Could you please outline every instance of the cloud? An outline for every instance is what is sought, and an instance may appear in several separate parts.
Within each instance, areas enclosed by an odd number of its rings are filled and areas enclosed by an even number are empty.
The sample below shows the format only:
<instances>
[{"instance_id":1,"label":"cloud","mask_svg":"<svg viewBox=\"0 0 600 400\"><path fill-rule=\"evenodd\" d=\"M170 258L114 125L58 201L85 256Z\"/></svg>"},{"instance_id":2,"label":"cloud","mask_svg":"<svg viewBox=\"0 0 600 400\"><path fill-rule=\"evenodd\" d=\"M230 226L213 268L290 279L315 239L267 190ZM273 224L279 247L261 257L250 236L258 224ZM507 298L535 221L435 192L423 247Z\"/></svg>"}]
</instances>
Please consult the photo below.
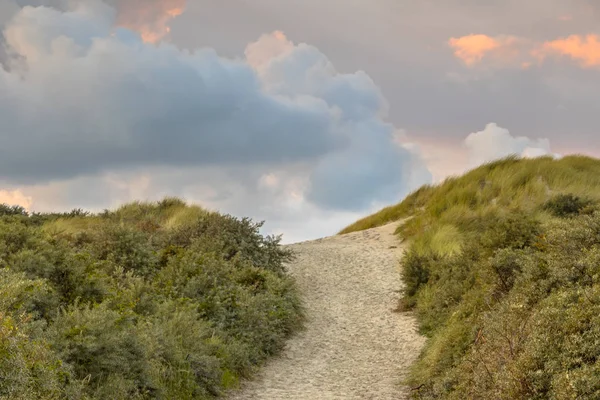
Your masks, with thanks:
<instances>
[{"instance_id":1,"label":"cloud","mask_svg":"<svg viewBox=\"0 0 600 400\"><path fill-rule=\"evenodd\" d=\"M536 64L540 65L550 56L566 56L578 61L581 67L587 68L600 66L600 36L592 34L586 36L574 35L544 42L539 42L507 35L492 37L482 34L474 34L456 38L451 38L447 43L455 50L454 55L470 67L482 63L485 59L500 67L519 66L525 70Z\"/></svg>"},{"instance_id":2,"label":"cloud","mask_svg":"<svg viewBox=\"0 0 600 400\"><path fill-rule=\"evenodd\" d=\"M233 57L242 55L247 40L276 29L282 30L295 40L310 43L323 51L341 72L363 69L376 81L390 104L389 121L407 130L416 139L426 138L434 142L452 142L459 144L474 125L483 127L490 121L498 121L528 135L548 137L555 149L568 148L572 151L600 154L600 144L597 140L597 96L592 89L600 84L600 76L595 68L582 70L577 62L551 57L541 64L529 53L536 45L575 33L597 33L599 13L588 10L592 3L600 11L600 2L590 0L573 2L568 0L495 0L485 2L485 7L476 6L474 0L451 0L440 2L401 2L389 0L378 2L356 2L349 8L346 0L307 0L301 1L261 0L236 2L236 12L232 12L231 3L220 1L189 1L184 15L173 22L170 40L182 47L191 48L208 45ZM504 34L518 38L519 57L512 61L495 57L496 51L488 52L480 63L468 67L452 53L456 51L448 45L449 38L471 34L484 34L495 39ZM556 19L562 15L572 15L572 22L561 22ZM355 29L357 22L365 29ZM521 63L531 63L527 69ZM225 22L230 29L222 29Z\"/></svg>"},{"instance_id":3,"label":"cloud","mask_svg":"<svg viewBox=\"0 0 600 400\"><path fill-rule=\"evenodd\" d=\"M318 160L310 176L310 183L306 194L308 199L324 207L358 210L368 207L375 201L400 198L409 189L415 189L406 183L417 174L422 179L418 184L431 181L431 176L418 156L408 148L396 142L394 126L383 121L382 117L387 114L388 105L381 92L369 76L361 71L354 74L339 74L328 58L314 47L306 44L295 45L280 31L265 35L246 49L246 57L257 72L266 91L276 96L309 96L324 99L339 117L341 125L339 135L344 138L345 146L329 156Z\"/></svg>"},{"instance_id":4,"label":"cloud","mask_svg":"<svg viewBox=\"0 0 600 400\"><path fill-rule=\"evenodd\" d=\"M388 126L376 124L376 126L366 127L356 132L353 144L344 151L323 159L317 166L311 176L311 187L307 194L309 200L328 208L333 209L343 203L344 209L353 210L359 210L368 208L376 201L382 204L400 199L421 185L432 181L432 175L416 153L409 147L395 145L390 143L391 136L394 131ZM383 135L379 139L376 135Z\"/></svg>"},{"instance_id":5,"label":"cloud","mask_svg":"<svg viewBox=\"0 0 600 400\"><path fill-rule=\"evenodd\" d=\"M472 133L466 138L464 143L468 151L469 166L473 167L508 156L513 155L524 157L538 157L548 155L559 156L551 152L549 140L544 138L540 139L531 139L527 137L513 137L508 130L499 126L495 123L488 123L484 130Z\"/></svg>"},{"instance_id":6,"label":"cloud","mask_svg":"<svg viewBox=\"0 0 600 400\"><path fill-rule=\"evenodd\" d=\"M482 60L483 56L488 52L500 46L497 40L486 35L480 34L473 34L469 35L456 38L452 38L448 41L450 46L455 49L455 56L460 59L468 65L472 65Z\"/></svg>"},{"instance_id":7,"label":"cloud","mask_svg":"<svg viewBox=\"0 0 600 400\"><path fill-rule=\"evenodd\" d=\"M244 62L224 59L208 48L187 54L166 43L158 47L146 45L129 31L118 31L115 37L111 35L113 12L109 7L97 5L92 10L87 3L74 11L62 12L48 8L24 8L5 29L8 46L28 61L22 70L0 74L0 99L5 149L0 160L0 166L15 179L44 179L99 171L105 168L115 168L141 164L195 164L277 162L312 158L326 154L342 143L336 135L339 121L325 100L314 97L276 97L264 93L256 73ZM24 79L16 79L17 71Z\"/></svg>"},{"instance_id":8,"label":"cloud","mask_svg":"<svg viewBox=\"0 0 600 400\"><path fill-rule=\"evenodd\" d=\"M166 36L170 31L169 22L176 17L183 13L185 6L186 0L116 0L117 16L116 25L139 32L144 41L150 43L156 43Z\"/></svg>"},{"instance_id":9,"label":"cloud","mask_svg":"<svg viewBox=\"0 0 600 400\"><path fill-rule=\"evenodd\" d=\"M471 34L465 36L449 39L448 43L455 51L454 55L461 60L468 66L472 66L482 61L484 57L494 53L499 58L505 58L514 56L514 50L511 50L517 45L518 39L513 36L504 36L492 37L482 34Z\"/></svg>"},{"instance_id":10,"label":"cloud","mask_svg":"<svg viewBox=\"0 0 600 400\"><path fill-rule=\"evenodd\" d=\"M0 69L9 69L8 65L10 58L6 50L6 48L3 42L1 36L0 39Z\"/></svg>"},{"instance_id":11,"label":"cloud","mask_svg":"<svg viewBox=\"0 0 600 400\"><path fill-rule=\"evenodd\" d=\"M368 213L388 204L375 203L371 208L359 212L324 209L306 199L304 193L307 179L300 171L290 167L284 170L254 169L240 171L234 168L200 167L150 167L111 172L56 181L21 186L19 192L31 199L30 209L34 211L68 211L74 208L82 208L97 212L136 200L158 200L166 196L177 196L209 209L240 216L247 216L257 220L267 220L262 233L269 234L284 234L284 242L289 243L334 234L342 228Z\"/></svg>"},{"instance_id":12,"label":"cloud","mask_svg":"<svg viewBox=\"0 0 600 400\"><path fill-rule=\"evenodd\" d=\"M20 190L0 190L0 204L14 205L18 205L28 210L30 209L33 201L33 197L24 195Z\"/></svg>"},{"instance_id":13,"label":"cloud","mask_svg":"<svg viewBox=\"0 0 600 400\"><path fill-rule=\"evenodd\" d=\"M600 36L591 34L584 37L579 35L572 35L567 37L546 42L538 49L534 50L532 54L541 60L548 56L566 56L578 61L582 68L596 67L600 66Z\"/></svg>"},{"instance_id":14,"label":"cloud","mask_svg":"<svg viewBox=\"0 0 600 400\"><path fill-rule=\"evenodd\" d=\"M292 42L288 40L285 34L280 31L274 31L273 33L262 35L257 41L246 46L245 53L246 59L250 66L251 66L259 72L265 69L271 62L275 58L288 54L294 50L294 46Z\"/></svg>"},{"instance_id":15,"label":"cloud","mask_svg":"<svg viewBox=\"0 0 600 400\"><path fill-rule=\"evenodd\" d=\"M19 9L18 5L11 1L10 1L2 0L4 1L0 1L0 27L14 15Z\"/></svg>"},{"instance_id":16,"label":"cloud","mask_svg":"<svg viewBox=\"0 0 600 400\"><path fill-rule=\"evenodd\" d=\"M81 1L66 10L44 7L24 7L7 24L3 33L8 47L15 56L10 71L0 71L0 118L3 122L0 153L0 177L9 185L35 188L55 182L71 182L70 187L78 187L78 180L142 169L171 169L191 171L193 181L205 177L204 190L215 192L216 203L227 204L227 199L238 199L247 209L252 202L239 200L252 195L258 207L281 202L337 210L363 210L376 203L393 201L431 176L417 155L394 140L395 127L384 120L388 106L379 89L366 73L342 74L317 47L290 42L281 31L263 36L247 47L245 59L225 59L209 48L186 52L168 43L149 44L145 25L129 19L127 24L118 19L130 12L116 1L116 8L99 1ZM143 175L124 183L113 179L109 185L114 192L133 185L139 194L157 185ZM161 6L146 14L149 20L158 21L182 2L160 2ZM161 192L176 194L182 187L164 185ZM279 213L299 212L292 207ZM106 203L106 195L95 192ZM210 179L209 171L220 179ZM331 190L338 187L341 195ZM293 188L283 182L293 182Z\"/></svg>"},{"instance_id":17,"label":"cloud","mask_svg":"<svg viewBox=\"0 0 600 400\"><path fill-rule=\"evenodd\" d=\"M114 21L115 26L132 30L138 33L144 42L151 43L157 43L166 37L170 32L170 23L184 12L186 5L186 0L0 0L0 25L4 24L3 14L9 16L20 7L50 7L62 11L66 11L80 4L104 3L114 9L116 13Z\"/></svg>"}]
</instances>

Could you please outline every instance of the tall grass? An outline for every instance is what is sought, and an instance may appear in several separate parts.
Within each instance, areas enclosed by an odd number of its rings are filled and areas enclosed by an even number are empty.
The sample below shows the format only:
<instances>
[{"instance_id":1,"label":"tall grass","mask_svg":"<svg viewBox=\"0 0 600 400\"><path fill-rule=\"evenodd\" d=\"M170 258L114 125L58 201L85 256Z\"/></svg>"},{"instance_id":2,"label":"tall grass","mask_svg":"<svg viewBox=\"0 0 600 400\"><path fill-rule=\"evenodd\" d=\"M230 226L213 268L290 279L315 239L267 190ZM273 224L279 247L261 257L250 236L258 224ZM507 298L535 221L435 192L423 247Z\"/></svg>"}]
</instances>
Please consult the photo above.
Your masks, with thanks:
<instances>
[{"instance_id":1,"label":"tall grass","mask_svg":"<svg viewBox=\"0 0 600 400\"><path fill-rule=\"evenodd\" d=\"M570 156L557 160L547 157L523 160L511 157L486 164L459 177L451 177L439 185L423 187L397 205L387 208L344 229L343 233L377 226L412 215L397 231L411 243L401 264L405 287L399 310L412 310L418 319L420 331L429 339L408 380L414 398L431 399L515 399L600 399L600 322L598 318L600 295L600 160L582 156Z\"/></svg>"},{"instance_id":2,"label":"tall grass","mask_svg":"<svg viewBox=\"0 0 600 400\"><path fill-rule=\"evenodd\" d=\"M417 216L403 229L415 233L425 228L427 220L441 218L452 219L452 215L481 212L483 208L490 207L508 208L515 207L531 210L555 193L574 193L587 198L600 199L600 161L589 157L574 155L557 160L550 157L522 160L515 157L509 157L485 164L459 177L450 177L440 184L433 186L424 186L408 196L399 204L385 208L375 214L366 217L343 229L341 234L372 228L410 216Z\"/></svg>"}]
</instances>

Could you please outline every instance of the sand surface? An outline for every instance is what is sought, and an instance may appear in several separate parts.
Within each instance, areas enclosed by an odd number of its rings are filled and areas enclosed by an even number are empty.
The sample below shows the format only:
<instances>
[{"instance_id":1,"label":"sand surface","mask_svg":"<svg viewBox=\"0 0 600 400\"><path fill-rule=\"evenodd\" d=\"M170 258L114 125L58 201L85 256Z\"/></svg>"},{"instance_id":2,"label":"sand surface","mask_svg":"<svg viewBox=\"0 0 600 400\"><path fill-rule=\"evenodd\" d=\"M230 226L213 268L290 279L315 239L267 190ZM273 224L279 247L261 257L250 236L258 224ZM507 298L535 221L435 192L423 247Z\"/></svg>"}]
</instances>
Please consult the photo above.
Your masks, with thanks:
<instances>
[{"instance_id":1,"label":"sand surface","mask_svg":"<svg viewBox=\"0 0 600 400\"><path fill-rule=\"evenodd\" d=\"M306 329L291 338L281 356L271 359L255 379L242 384L242 389L229 397L233 400L355 399L394 400L407 398L408 389L400 384L408 367L416 358L424 342L423 338L416 333L416 322L410 314L393 312L400 295L398 291L401 286L398 261L404 250L397 237L393 235L397 223L369 230L289 245L297 254L296 260L288 266L289 273L296 278L307 313Z\"/></svg>"}]
</instances>

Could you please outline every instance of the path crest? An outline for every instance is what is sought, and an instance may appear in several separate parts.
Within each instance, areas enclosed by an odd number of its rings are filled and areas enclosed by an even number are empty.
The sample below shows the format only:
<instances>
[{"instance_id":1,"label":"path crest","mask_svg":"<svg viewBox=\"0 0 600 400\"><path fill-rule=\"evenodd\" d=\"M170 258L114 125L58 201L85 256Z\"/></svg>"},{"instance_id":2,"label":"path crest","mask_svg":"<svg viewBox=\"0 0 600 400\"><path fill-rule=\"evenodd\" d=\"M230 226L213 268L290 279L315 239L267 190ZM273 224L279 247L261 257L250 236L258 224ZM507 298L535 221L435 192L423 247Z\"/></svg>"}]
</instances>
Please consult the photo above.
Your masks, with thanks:
<instances>
[{"instance_id":1,"label":"path crest","mask_svg":"<svg viewBox=\"0 0 600 400\"><path fill-rule=\"evenodd\" d=\"M410 314L393 312L400 295L401 284L398 261L403 251L403 247L393 233L398 222L369 230L288 245L297 255L296 260L288 265L289 272L296 279L307 313L306 328L288 341L282 355L269 361L254 380L244 383L241 390L232 394L231 400L275 400L352 399L394 400L407 398L407 389L400 384L409 366L417 358L425 339L416 333L416 321Z\"/></svg>"}]
</instances>

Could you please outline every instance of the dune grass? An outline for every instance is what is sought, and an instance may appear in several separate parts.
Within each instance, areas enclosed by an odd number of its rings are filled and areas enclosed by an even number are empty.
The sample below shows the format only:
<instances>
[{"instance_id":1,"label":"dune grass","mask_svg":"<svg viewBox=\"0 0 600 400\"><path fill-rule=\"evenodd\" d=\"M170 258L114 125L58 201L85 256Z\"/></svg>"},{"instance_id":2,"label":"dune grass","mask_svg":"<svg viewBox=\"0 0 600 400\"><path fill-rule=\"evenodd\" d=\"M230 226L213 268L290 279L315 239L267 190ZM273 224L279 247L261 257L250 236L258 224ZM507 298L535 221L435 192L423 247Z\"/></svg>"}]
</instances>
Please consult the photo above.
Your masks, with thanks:
<instances>
[{"instance_id":1,"label":"dune grass","mask_svg":"<svg viewBox=\"0 0 600 400\"><path fill-rule=\"evenodd\" d=\"M396 205L387 207L350 225L342 230L340 234L363 230L383 225L408 216L421 216L410 223L413 228L424 223L423 219L442 217L452 219L452 214L461 214L495 206L506 208L513 206L528 209L532 209L552 193L574 193L592 199L600 199L600 163L595 159L585 156L573 155L557 160L550 157L543 157L535 159L523 160L513 156L485 164L459 177L450 177L440 184L423 186Z\"/></svg>"},{"instance_id":2,"label":"dune grass","mask_svg":"<svg viewBox=\"0 0 600 400\"><path fill-rule=\"evenodd\" d=\"M419 360L413 366L407 383L413 387L412 397L426 399L515 399L597 399L600 395L600 267L600 160L582 156L570 156L557 160L547 157L532 159L507 158L483 165L459 177L453 177L436 186L423 187L397 205L387 208L344 229L344 233L381 225L409 216L413 217L398 229L398 233L411 241L402 263L405 288L399 310L412 310L418 319L420 331L429 338Z\"/></svg>"}]
</instances>

